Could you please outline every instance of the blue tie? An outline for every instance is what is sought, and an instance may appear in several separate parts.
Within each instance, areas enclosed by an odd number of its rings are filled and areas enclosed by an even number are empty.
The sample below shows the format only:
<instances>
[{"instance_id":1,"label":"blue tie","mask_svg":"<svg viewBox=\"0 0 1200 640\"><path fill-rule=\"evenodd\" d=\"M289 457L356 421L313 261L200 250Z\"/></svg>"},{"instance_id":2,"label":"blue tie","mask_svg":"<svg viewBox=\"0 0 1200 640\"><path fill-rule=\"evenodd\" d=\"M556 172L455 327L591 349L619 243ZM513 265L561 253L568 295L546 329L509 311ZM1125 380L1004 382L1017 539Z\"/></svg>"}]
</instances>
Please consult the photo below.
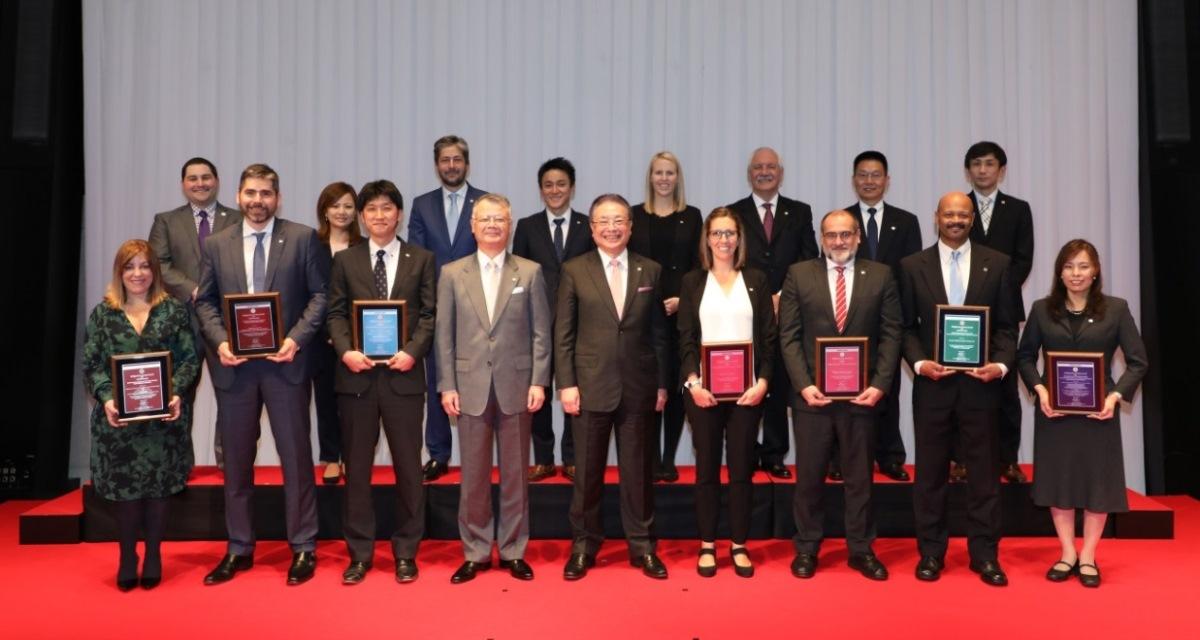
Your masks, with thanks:
<instances>
[{"instance_id":1,"label":"blue tie","mask_svg":"<svg viewBox=\"0 0 1200 640\"><path fill-rule=\"evenodd\" d=\"M949 271L950 286L949 295L949 303L958 307L964 303L965 295L962 283L959 266L960 251L952 251L952 259Z\"/></svg>"},{"instance_id":2,"label":"blue tie","mask_svg":"<svg viewBox=\"0 0 1200 640\"><path fill-rule=\"evenodd\" d=\"M867 224L867 241L870 258L875 261L878 247L878 227L875 216L877 212L876 207L870 207L867 211L869 215L869 220Z\"/></svg>"},{"instance_id":3,"label":"blue tie","mask_svg":"<svg viewBox=\"0 0 1200 640\"><path fill-rule=\"evenodd\" d=\"M555 227L553 237L553 241L556 254L557 257L560 262L562 261L565 253L563 228L564 218L559 218L554 220Z\"/></svg>"},{"instance_id":4,"label":"blue tie","mask_svg":"<svg viewBox=\"0 0 1200 640\"><path fill-rule=\"evenodd\" d=\"M253 234L256 238L256 244L253 256L252 275L253 279L254 293L262 293L266 289L265 280L266 263L265 254L265 249L263 243L265 232L258 232Z\"/></svg>"},{"instance_id":5,"label":"blue tie","mask_svg":"<svg viewBox=\"0 0 1200 640\"><path fill-rule=\"evenodd\" d=\"M447 219L449 238L452 245L454 241L456 234L459 218L459 208L457 204L458 193L450 193L449 198L450 202L447 214Z\"/></svg>"}]
</instances>

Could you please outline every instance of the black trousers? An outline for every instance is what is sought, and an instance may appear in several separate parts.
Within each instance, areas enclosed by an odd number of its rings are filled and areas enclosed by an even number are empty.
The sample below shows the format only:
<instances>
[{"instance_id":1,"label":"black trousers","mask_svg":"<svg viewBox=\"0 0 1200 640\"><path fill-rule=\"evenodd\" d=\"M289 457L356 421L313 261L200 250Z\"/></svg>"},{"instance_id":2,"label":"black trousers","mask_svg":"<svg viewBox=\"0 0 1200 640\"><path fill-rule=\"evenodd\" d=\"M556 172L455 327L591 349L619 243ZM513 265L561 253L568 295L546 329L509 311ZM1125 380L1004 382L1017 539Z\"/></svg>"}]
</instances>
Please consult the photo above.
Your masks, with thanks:
<instances>
[{"instance_id":1,"label":"black trousers","mask_svg":"<svg viewBox=\"0 0 1200 640\"><path fill-rule=\"evenodd\" d=\"M533 449L534 464L541 465L554 465L555 461L554 453L555 435L553 429L553 400L555 389L551 386L546 388L546 400L541 408L532 415L531 434ZM560 453L562 464L567 465L575 465L575 451L571 417L564 412L560 403L557 410L563 419L563 431L560 443ZM550 373L551 380L553 377L553 367Z\"/></svg>"},{"instance_id":2,"label":"black trousers","mask_svg":"<svg viewBox=\"0 0 1200 640\"><path fill-rule=\"evenodd\" d=\"M998 418L999 460L1002 466L1017 463L1021 434L1022 411L1018 387L1018 375L1011 369L1002 381L1000 403Z\"/></svg>"},{"instance_id":3,"label":"black trousers","mask_svg":"<svg viewBox=\"0 0 1200 640\"><path fill-rule=\"evenodd\" d=\"M339 362L333 348L318 335L309 345L313 352L310 357L313 368L313 391L316 408L319 449L318 459L323 462L337 462L341 460L341 439L337 400L335 390L335 372Z\"/></svg>"},{"instance_id":4,"label":"black trousers","mask_svg":"<svg viewBox=\"0 0 1200 640\"><path fill-rule=\"evenodd\" d=\"M844 480L845 508L844 512L847 546L851 554L870 553L876 536L876 528L871 499L873 483L872 472L872 455L876 415L872 412L863 411L845 402L835 402L820 412L795 411L794 429L797 449L793 512L797 530L793 541L797 553L817 554L824 536L824 496L826 466L835 442L841 443L838 451ZM796 403L805 402L797 396Z\"/></svg>"},{"instance_id":5,"label":"black trousers","mask_svg":"<svg viewBox=\"0 0 1200 640\"><path fill-rule=\"evenodd\" d=\"M761 444L756 448L757 458L763 467L782 463L789 449L789 424L788 411L794 391L786 369L780 349L776 347L774 359L778 366L774 367L768 393L763 402L764 409Z\"/></svg>"},{"instance_id":6,"label":"black trousers","mask_svg":"<svg viewBox=\"0 0 1200 640\"><path fill-rule=\"evenodd\" d=\"M874 423L874 460L881 468L888 463L904 464L906 460L906 452L899 428L900 416L899 396L900 392L900 373L898 370L891 389L878 403ZM839 453L840 439L835 438L829 459L840 464L840 457Z\"/></svg>"},{"instance_id":7,"label":"black trousers","mask_svg":"<svg viewBox=\"0 0 1200 640\"><path fill-rule=\"evenodd\" d=\"M732 543L745 544L749 531L752 503L752 486L751 479L754 469L754 448L757 429L763 410L762 406L739 406L732 402L720 402L716 407L706 408L697 407L688 392L683 398L689 422L692 426L693 440L696 450L696 476L695 495L697 519L702 542L714 542L717 534L720 504L720 483L722 452L724 447L729 473L729 522Z\"/></svg>"},{"instance_id":8,"label":"black trousers","mask_svg":"<svg viewBox=\"0 0 1200 640\"><path fill-rule=\"evenodd\" d=\"M679 385L674 384L667 388L667 401L661 414L655 414L653 435L654 453L654 460L657 467L673 467L678 447L681 439L685 414L685 408L683 394ZM673 382L679 380L679 337L674 316L667 320L668 336L668 364L667 379Z\"/></svg>"}]
</instances>

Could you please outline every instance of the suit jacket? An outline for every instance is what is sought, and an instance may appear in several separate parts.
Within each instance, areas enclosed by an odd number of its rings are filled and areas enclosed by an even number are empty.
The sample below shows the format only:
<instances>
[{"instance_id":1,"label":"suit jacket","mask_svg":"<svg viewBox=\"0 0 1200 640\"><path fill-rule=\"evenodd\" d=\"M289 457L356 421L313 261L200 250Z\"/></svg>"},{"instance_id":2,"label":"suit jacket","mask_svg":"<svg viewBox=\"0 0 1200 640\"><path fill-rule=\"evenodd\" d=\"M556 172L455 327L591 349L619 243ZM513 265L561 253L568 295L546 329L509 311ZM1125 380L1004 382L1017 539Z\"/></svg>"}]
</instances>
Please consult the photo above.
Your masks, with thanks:
<instances>
[{"instance_id":1,"label":"suit jacket","mask_svg":"<svg viewBox=\"0 0 1200 640\"><path fill-rule=\"evenodd\" d=\"M147 240L160 260L164 285L172 296L190 307L192 302L192 293L198 286L202 260L195 220L190 203L171 210L155 214L153 223ZM226 207L218 202L215 207L216 211L210 223L211 233L216 233L241 221L242 217L240 211Z\"/></svg>"},{"instance_id":2,"label":"suit jacket","mask_svg":"<svg viewBox=\"0 0 1200 640\"><path fill-rule=\"evenodd\" d=\"M408 242L433 252L438 273L445 264L474 253L477 248L475 240L470 228L470 220L475 200L487 193L468 184L467 194L464 202L460 204L460 215L456 230L449 230L443 200L441 187L419 196L413 200L408 227Z\"/></svg>"},{"instance_id":3,"label":"suit jacket","mask_svg":"<svg viewBox=\"0 0 1200 640\"><path fill-rule=\"evenodd\" d=\"M493 387L502 414L513 415L526 412L528 392L531 385L548 387L550 383L551 334L552 324L540 264L508 253L501 273L495 304L494 320L489 317L477 253L447 264L438 283L437 349L438 391L458 391L461 411L466 415L479 416L484 413Z\"/></svg>"},{"instance_id":4,"label":"suit jacket","mask_svg":"<svg viewBox=\"0 0 1200 640\"><path fill-rule=\"evenodd\" d=\"M315 230L302 224L276 218L266 265L266 291L280 293L282 321L286 334L296 342L299 348L292 362L280 364L281 375L291 384L306 382L309 375L307 346L324 321L327 307L327 282L324 274L328 273L330 256L326 247L319 241ZM225 325L223 295L247 292L246 276L247 272L243 250L243 223L239 222L208 238L205 245L198 293L195 306L204 337L214 353L221 342L229 341ZM230 389L236 381L237 367L226 367L218 363L211 370L214 386L219 389Z\"/></svg>"},{"instance_id":5,"label":"suit jacket","mask_svg":"<svg viewBox=\"0 0 1200 640\"><path fill-rule=\"evenodd\" d=\"M972 244L970 274L964 301L965 305L990 307L989 361L1006 365L1009 375L1014 375L1016 332L1018 319L1008 256L986 247ZM900 289L904 328L903 356L913 368L918 361L934 359L936 304L948 304L937 244L901 261ZM914 405L935 408L951 407L960 402L963 407L978 409L994 409L999 401L1001 386L998 381L984 383L960 372L937 382L920 374L914 377Z\"/></svg>"},{"instance_id":6,"label":"suit jacket","mask_svg":"<svg viewBox=\"0 0 1200 640\"><path fill-rule=\"evenodd\" d=\"M664 298L679 297L683 277L692 270L701 268L699 255L701 235L703 231L703 221L700 210L692 205L671 215L672 240L665 246L652 243L651 225L657 223L655 214L649 213L641 202L631 208L632 227L629 249L660 264L663 270L662 279L662 293Z\"/></svg>"},{"instance_id":7,"label":"suit jacket","mask_svg":"<svg viewBox=\"0 0 1200 640\"><path fill-rule=\"evenodd\" d=\"M703 330L700 319L699 310L708 280L709 271L697 268L685 275L682 280L677 318L681 364L679 386L688 380L690 373L701 374L701 347L703 343ZM772 299L773 292L768 286L766 275L759 270L749 268L741 270L753 310L753 341L755 378L771 380L778 337L776 321Z\"/></svg>"},{"instance_id":8,"label":"suit jacket","mask_svg":"<svg viewBox=\"0 0 1200 640\"><path fill-rule=\"evenodd\" d=\"M796 393L816 383L816 339L822 337L852 336L868 338L868 385L886 393L890 390L898 366L902 336L902 315L898 290L890 269L885 265L865 259L856 258L853 265L854 281L847 300L848 308L845 330L839 334L836 327L835 304L828 282L826 258L818 258L793 265L789 270L780 299L780 330L781 352ZM826 411L830 407L811 407L801 399L795 403L797 410L814 413ZM873 412L872 408L851 405L851 410Z\"/></svg>"},{"instance_id":9,"label":"suit jacket","mask_svg":"<svg viewBox=\"0 0 1200 640\"><path fill-rule=\"evenodd\" d=\"M884 202L884 225L880 225L876 256L872 258L867 242L866 213L861 210L860 203L856 202L844 209L855 215L860 227L860 244L855 258L869 260L889 266L892 270L894 277L898 277L900 262L902 258L920 251L922 246L919 220L914 214Z\"/></svg>"},{"instance_id":10,"label":"suit jacket","mask_svg":"<svg viewBox=\"0 0 1200 640\"><path fill-rule=\"evenodd\" d=\"M1068 351L1101 352L1105 353L1105 394L1118 391L1126 401L1131 401L1138 385L1148 369L1148 360L1144 344L1125 300L1105 295L1106 309L1102 318L1090 313L1078 336L1071 331L1070 320L1066 315L1057 321L1049 314L1048 299L1044 298L1034 302L1022 334L1017 354L1017 359L1021 377L1031 392L1037 384L1046 384L1045 376L1038 372L1039 351ZM1124 354L1125 370L1120 379L1114 382L1111 369L1114 351L1119 346Z\"/></svg>"},{"instance_id":11,"label":"suit jacket","mask_svg":"<svg viewBox=\"0 0 1200 640\"><path fill-rule=\"evenodd\" d=\"M339 252L334 256L329 289L329 307L327 325L339 361L335 370L335 392L345 394L363 394L374 384L385 384L396 394L424 394L426 390L424 358L431 348L434 336L436 295L434 258L431 252L403 241L399 250L395 278L387 299L406 301L408 338L400 349L418 362L409 370L402 373L382 365L361 373L354 373L340 362L340 358L353 348L351 323L357 320L351 316L353 300L377 300L371 251L367 240Z\"/></svg>"},{"instance_id":12,"label":"suit jacket","mask_svg":"<svg viewBox=\"0 0 1200 640\"><path fill-rule=\"evenodd\" d=\"M553 317L556 307L557 294L562 263L570 259L595 249L588 216L573 210L568 213L569 218L563 225L570 225L565 241L563 261L559 260L554 248L553 239L545 211L541 210L518 221L513 238L512 254L537 262L541 266L548 302Z\"/></svg>"},{"instance_id":13,"label":"suit jacket","mask_svg":"<svg viewBox=\"0 0 1200 640\"><path fill-rule=\"evenodd\" d=\"M631 251L627 253L629 277L626 284L623 316L619 318L607 280L606 270L597 249L564 263L558 295L554 333L556 380L558 389L579 386L582 410L598 412L613 411L624 401L636 410L653 411L657 389L671 388L672 381L668 380L668 353L665 312L661 302L661 267L656 263Z\"/></svg>"},{"instance_id":14,"label":"suit jacket","mask_svg":"<svg viewBox=\"0 0 1200 640\"><path fill-rule=\"evenodd\" d=\"M1021 288L1031 271L1034 253L1034 235L1031 210L1027 202L997 190L994 197L991 219L987 233L984 232L974 191L969 192L975 214L975 222L970 232L970 240L974 246L984 245L1010 257L1010 278L1013 282L1020 321L1025 319Z\"/></svg>"},{"instance_id":15,"label":"suit jacket","mask_svg":"<svg viewBox=\"0 0 1200 640\"><path fill-rule=\"evenodd\" d=\"M789 267L796 262L817 257L818 250L813 227L813 218L810 206L802 202L779 196L774 218L772 238L767 242L765 230L751 195L730 205L731 209L741 217L746 236L747 266L764 271L767 275L769 285L773 292L780 291Z\"/></svg>"}]
</instances>

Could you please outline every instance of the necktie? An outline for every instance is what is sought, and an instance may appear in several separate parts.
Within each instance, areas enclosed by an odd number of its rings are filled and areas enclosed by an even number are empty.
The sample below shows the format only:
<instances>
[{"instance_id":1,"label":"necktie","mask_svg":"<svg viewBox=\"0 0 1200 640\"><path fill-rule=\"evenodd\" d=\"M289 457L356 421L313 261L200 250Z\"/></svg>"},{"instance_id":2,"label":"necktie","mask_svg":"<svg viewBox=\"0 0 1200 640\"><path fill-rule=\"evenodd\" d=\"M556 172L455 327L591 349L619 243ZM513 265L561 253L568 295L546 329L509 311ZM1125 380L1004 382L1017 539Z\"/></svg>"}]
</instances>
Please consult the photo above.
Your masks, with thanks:
<instances>
[{"instance_id":1,"label":"necktie","mask_svg":"<svg viewBox=\"0 0 1200 640\"><path fill-rule=\"evenodd\" d=\"M878 210L874 207L870 207L867 211L869 215L869 219L867 225L867 242L870 256L873 261L876 257L878 242L878 225L875 216Z\"/></svg>"},{"instance_id":2,"label":"necktie","mask_svg":"<svg viewBox=\"0 0 1200 640\"><path fill-rule=\"evenodd\" d=\"M763 224L766 237L768 243L771 242L773 230L773 225L774 219L772 211L772 205L769 203L764 203L764 215Z\"/></svg>"},{"instance_id":3,"label":"necktie","mask_svg":"<svg viewBox=\"0 0 1200 640\"><path fill-rule=\"evenodd\" d=\"M985 196L979 196L979 201L978 206L980 214L980 219L983 231L986 233L990 225L990 221L992 216L992 199Z\"/></svg>"},{"instance_id":4,"label":"necktie","mask_svg":"<svg viewBox=\"0 0 1200 640\"><path fill-rule=\"evenodd\" d=\"M555 227L553 237L554 246L557 258L561 262L564 256L565 251L563 229L564 218L558 218L554 220Z\"/></svg>"},{"instance_id":5,"label":"necktie","mask_svg":"<svg viewBox=\"0 0 1200 640\"><path fill-rule=\"evenodd\" d=\"M207 238L211 232L211 226L208 218L208 214L206 210L201 210L199 213L200 222L199 220L198 232L199 246L202 252Z\"/></svg>"},{"instance_id":6,"label":"necktie","mask_svg":"<svg viewBox=\"0 0 1200 640\"><path fill-rule=\"evenodd\" d=\"M449 194L450 205L447 214L448 232L451 243L453 243L455 238L458 225L459 213L459 209L457 203L458 193Z\"/></svg>"},{"instance_id":7,"label":"necktie","mask_svg":"<svg viewBox=\"0 0 1200 640\"><path fill-rule=\"evenodd\" d=\"M834 267L837 272L836 284L835 317L838 334L844 332L847 316L847 310L846 287L844 272L846 267L842 266Z\"/></svg>"},{"instance_id":8,"label":"necktie","mask_svg":"<svg viewBox=\"0 0 1200 640\"><path fill-rule=\"evenodd\" d=\"M266 266L265 249L263 243L265 232L258 232L253 234L256 239L256 244L253 256L252 273L254 293L260 293L265 291L265 276Z\"/></svg>"},{"instance_id":9,"label":"necktie","mask_svg":"<svg viewBox=\"0 0 1200 640\"><path fill-rule=\"evenodd\" d=\"M387 272L384 258L386 251L381 249L376 252L377 259L374 266L374 278L377 297L382 300L388 298L387 281Z\"/></svg>"},{"instance_id":10,"label":"necktie","mask_svg":"<svg viewBox=\"0 0 1200 640\"><path fill-rule=\"evenodd\" d=\"M488 307L489 318L494 324L496 308L495 308L498 297L499 279L499 267L494 261L490 261L486 263L485 294L485 301Z\"/></svg>"},{"instance_id":11,"label":"necktie","mask_svg":"<svg viewBox=\"0 0 1200 640\"><path fill-rule=\"evenodd\" d=\"M612 258L610 262L609 284L619 320L623 314L624 296L624 285L619 260Z\"/></svg>"},{"instance_id":12,"label":"necktie","mask_svg":"<svg viewBox=\"0 0 1200 640\"><path fill-rule=\"evenodd\" d=\"M958 306L963 304L965 297L959 265L959 260L961 256L961 251L952 251L952 259L949 271L950 287L948 296L950 304Z\"/></svg>"}]
</instances>

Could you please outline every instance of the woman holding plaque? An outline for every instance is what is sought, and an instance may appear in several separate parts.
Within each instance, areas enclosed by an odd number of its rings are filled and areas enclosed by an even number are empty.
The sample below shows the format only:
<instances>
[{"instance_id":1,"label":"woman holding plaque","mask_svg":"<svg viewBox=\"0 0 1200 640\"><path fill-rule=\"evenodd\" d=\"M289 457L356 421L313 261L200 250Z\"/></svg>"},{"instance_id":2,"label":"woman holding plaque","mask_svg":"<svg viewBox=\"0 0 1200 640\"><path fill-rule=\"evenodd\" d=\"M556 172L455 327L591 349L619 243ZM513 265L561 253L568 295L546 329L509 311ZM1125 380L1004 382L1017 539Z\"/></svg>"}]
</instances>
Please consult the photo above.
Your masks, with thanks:
<instances>
[{"instance_id":1,"label":"woman holding plaque","mask_svg":"<svg viewBox=\"0 0 1200 640\"><path fill-rule=\"evenodd\" d=\"M191 408L177 392L192 386L200 370L188 310L164 290L159 261L149 244L142 240L128 240L119 247L114 260L112 278L102 302L92 309L87 323L83 357L84 382L89 394L97 400L91 414L91 473L95 494L115 503L120 553L117 586L126 592L139 584L137 544L139 529L144 529L145 540L140 585L147 590L160 584L162 573L160 544L163 537L168 497L183 490L193 464L192 442L186 426ZM170 395L165 418L126 422L121 420L116 397L129 390L124 380L113 381L110 357L122 354L134 354L170 351ZM165 394L164 379L153 379L148 386Z\"/></svg>"},{"instance_id":2,"label":"woman holding plaque","mask_svg":"<svg viewBox=\"0 0 1200 640\"><path fill-rule=\"evenodd\" d=\"M729 519L731 534L731 557L736 575L749 578L754 572L745 544L749 532L756 435L771 374L777 336L776 320L766 274L745 267L746 251L740 217L725 207L714 209L703 225L702 244L698 243L702 268L688 273L682 280L678 308L679 344L685 408L696 448L696 508L701 541L697 569L701 576L710 577L716 574L715 540L720 502L720 472L724 440L729 474ZM719 371L719 385L703 376L716 377L705 357L719 362L727 354L735 364L740 358L750 371L740 367ZM730 379L739 380L738 369L743 370L736 388L725 388ZM722 355L711 359L712 349L719 349Z\"/></svg>"},{"instance_id":3,"label":"woman holding plaque","mask_svg":"<svg viewBox=\"0 0 1200 640\"><path fill-rule=\"evenodd\" d=\"M663 303L667 319L669 353L668 362L673 368L679 361L676 314L679 302L680 288L683 275L700 266L698 252L701 242L702 215L698 208L686 204L682 169L677 156L667 151L661 151L652 157L646 174L645 201L631 207L632 229L628 249L657 262L663 267L661 279ZM652 434L655 449L654 476L656 481L675 482L679 476L675 463L675 457L682 433L684 414L682 395L678 389L669 389L667 402ZM668 371L668 379L675 380L679 371Z\"/></svg>"},{"instance_id":4,"label":"woman holding plaque","mask_svg":"<svg viewBox=\"0 0 1200 640\"><path fill-rule=\"evenodd\" d=\"M1033 303L1018 349L1018 365L1021 377L1038 399L1035 424L1033 499L1037 505L1049 507L1062 550L1061 558L1048 571L1046 578L1059 583L1077 574L1083 586L1098 587L1101 581L1095 553L1108 513L1128 511L1118 406L1119 400L1131 398L1147 369L1147 354L1125 299L1103 295L1100 259L1093 244L1078 238L1062 246L1055 263L1056 276L1049 296ZM1115 385L1111 373L1111 359L1118 346L1123 351L1126 369ZM1077 552L1075 545L1075 509L1083 509L1083 545ZM1039 351L1055 356L1045 371L1038 373ZM1099 364L1103 365L1089 370L1089 363Z\"/></svg>"},{"instance_id":5,"label":"woman holding plaque","mask_svg":"<svg viewBox=\"0 0 1200 640\"><path fill-rule=\"evenodd\" d=\"M341 463L341 433L334 384L335 371L338 361L326 330L323 328L319 336L311 342L315 352L313 358L313 390L317 413L317 423L320 463L323 467L322 480L325 484L336 484L344 474L344 467ZM318 225L318 237L329 249L331 256L364 240L359 226L356 202L357 194L353 186L344 182L334 182L325 187L319 196L316 209Z\"/></svg>"}]
</instances>

